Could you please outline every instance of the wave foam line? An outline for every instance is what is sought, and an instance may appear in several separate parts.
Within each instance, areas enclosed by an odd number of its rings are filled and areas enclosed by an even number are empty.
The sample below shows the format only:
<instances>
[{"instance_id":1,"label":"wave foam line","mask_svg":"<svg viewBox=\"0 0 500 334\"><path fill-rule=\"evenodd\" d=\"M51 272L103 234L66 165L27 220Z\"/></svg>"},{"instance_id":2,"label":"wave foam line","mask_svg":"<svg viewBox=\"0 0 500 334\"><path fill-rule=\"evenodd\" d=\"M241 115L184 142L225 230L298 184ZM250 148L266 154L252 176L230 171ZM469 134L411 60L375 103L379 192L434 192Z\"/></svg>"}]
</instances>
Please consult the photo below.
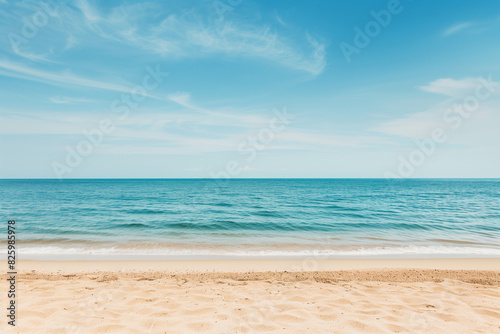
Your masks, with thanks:
<instances>
[{"instance_id":1,"label":"wave foam line","mask_svg":"<svg viewBox=\"0 0 500 334\"><path fill-rule=\"evenodd\" d=\"M118 248L112 247L91 249L77 247L69 248L50 246L42 247L23 247L20 253L28 255L118 255L185 256L191 255L214 256L235 256L242 257L247 256L256 257L291 256L295 257L322 256L361 256L406 255L477 255L500 256L500 248L463 247L443 246L413 246L364 248L344 250L327 250L323 249L315 250L239 250L235 251L227 250L181 249L156 248L150 249Z\"/></svg>"}]
</instances>

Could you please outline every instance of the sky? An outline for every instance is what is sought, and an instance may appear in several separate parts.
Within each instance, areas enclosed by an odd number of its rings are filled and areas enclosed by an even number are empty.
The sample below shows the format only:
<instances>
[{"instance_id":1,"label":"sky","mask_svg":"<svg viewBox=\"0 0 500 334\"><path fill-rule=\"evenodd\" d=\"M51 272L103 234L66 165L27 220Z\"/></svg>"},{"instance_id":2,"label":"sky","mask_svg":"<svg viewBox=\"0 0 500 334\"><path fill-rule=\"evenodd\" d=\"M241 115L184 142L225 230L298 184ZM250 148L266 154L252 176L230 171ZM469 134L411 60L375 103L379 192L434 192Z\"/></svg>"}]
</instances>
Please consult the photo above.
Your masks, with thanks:
<instances>
[{"instance_id":1,"label":"sky","mask_svg":"<svg viewBox=\"0 0 500 334\"><path fill-rule=\"evenodd\" d=\"M0 178L309 178L442 178L500 178L500 3L494 0L439 2L429 0L287 1L220 0L138 2L134 1L12 1L0 0Z\"/></svg>"}]
</instances>

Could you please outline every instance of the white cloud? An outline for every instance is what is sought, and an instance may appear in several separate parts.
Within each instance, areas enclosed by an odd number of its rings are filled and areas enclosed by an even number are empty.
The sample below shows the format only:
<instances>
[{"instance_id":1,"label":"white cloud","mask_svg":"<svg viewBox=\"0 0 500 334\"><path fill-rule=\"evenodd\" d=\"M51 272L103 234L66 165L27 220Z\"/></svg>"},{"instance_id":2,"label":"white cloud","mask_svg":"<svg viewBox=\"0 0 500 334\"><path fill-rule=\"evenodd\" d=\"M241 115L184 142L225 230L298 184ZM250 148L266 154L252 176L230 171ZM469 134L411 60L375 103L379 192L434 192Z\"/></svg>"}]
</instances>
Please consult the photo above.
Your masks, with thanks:
<instances>
[{"instance_id":1,"label":"white cloud","mask_svg":"<svg viewBox=\"0 0 500 334\"><path fill-rule=\"evenodd\" d=\"M67 50L73 48L77 43L77 39L73 36L75 35L70 34L67 39L66 42L65 48L63 49Z\"/></svg>"},{"instance_id":2,"label":"white cloud","mask_svg":"<svg viewBox=\"0 0 500 334\"><path fill-rule=\"evenodd\" d=\"M57 85L71 85L121 92L130 93L132 89L122 85L95 80L82 77L73 74L69 72L55 73L35 69L12 62L0 60L0 75L23 79L38 82ZM147 94L149 98L161 99L150 94Z\"/></svg>"},{"instance_id":3,"label":"white cloud","mask_svg":"<svg viewBox=\"0 0 500 334\"><path fill-rule=\"evenodd\" d=\"M463 22L465 23L456 24L449 27L443 32L443 36L447 36L452 35L473 26L473 23L471 22Z\"/></svg>"},{"instance_id":4,"label":"white cloud","mask_svg":"<svg viewBox=\"0 0 500 334\"><path fill-rule=\"evenodd\" d=\"M212 122L204 124L208 124L225 126L229 125L239 127L246 127L250 125L266 125L270 120L266 118L258 115L250 115L247 113L244 114L239 110L230 109L226 111L215 111L204 108L197 105L191 101L191 94L186 92L176 92L176 93L167 95L167 99L189 110L209 116Z\"/></svg>"},{"instance_id":5,"label":"white cloud","mask_svg":"<svg viewBox=\"0 0 500 334\"><path fill-rule=\"evenodd\" d=\"M15 54L20 57L36 62L53 62L47 58L48 54L49 53L43 54L36 54L32 52L20 50L18 46L14 45L12 49L13 49L14 54Z\"/></svg>"},{"instance_id":6,"label":"white cloud","mask_svg":"<svg viewBox=\"0 0 500 334\"><path fill-rule=\"evenodd\" d=\"M372 130L381 133L409 138L415 138L417 139L428 138L432 129L442 126L443 122L442 117L442 109L438 109L434 110L417 113L409 115L408 116L392 120L385 122L374 128Z\"/></svg>"},{"instance_id":7,"label":"white cloud","mask_svg":"<svg viewBox=\"0 0 500 334\"><path fill-rule=\"evenodd\" d=\"M116 120L114 131L106 135L107 146L98 152L114 154L191 154L203 152L236 152L239 143L248 142L248 138L255 137L260 129L253 124L240 122L235 126L231 124L231 128L224 128L224 118L216 118L210 123L205 123L206 115L200 114L184 115L185 121L180 129L174 120L183 115L165 114L156 112L132 116L123 121ZM45 113L43 117L36 113L0 114L0 134L73 135L85 139L82 133L83 129L90 130L96 128L102 115L94 115L90 117L84 113L59 113ZM287 127L284 131L275 134L273 142L266 146L266 150L299 150L328 152L338 148L354 148L365 147L375 144L388 143L387 139L374 137L320 134L304 130ZM78 141L66 143L74 146Z\"/></svg>"},{"instance_id":8,"label":"white cloud","mask_svg":"<svg viewBox=\"0 0 500 334\"><path fill-rule=\"evenodd\" d=\"M18 56L39 62L51 61L49 56L68 51L77 43L82 46L102 47L102 43L106 43L105 47L111 48L110 42L130 47L149 55L159 55L169 59L192 58L200 58L223 54L236 57L265 60L276 63L289 68L308 73L314 76L322 73L326 65L325 45L319 37L313 38L306 33L298 34L295 29L289 28L274 20L272 26L236 16L231 20L220 21L216 12L204 6L193 8L185 8L173 6L166 6L150 2L131 4L123 4L105 11L100 10L98 5L86 0L79 0L67 5L59 6L57 15L49 18L49 24L41 28L37 38L29 41L29 44L11 48L10 44L6 50ZM33 8L22 6L22 11L16 15L0 17L0 23L7 27L17 25L19 19L18 15L32 15ZM51 43L42 43L44 36L50 36Z\"/></svg>"},{"instance_id":9,"label":"white cloud","mask_svg":"<svg viewBox=\"0 0 500 334\"><path fill-rule=\"evenodd\" d=\"M275 12L274 15L274 17L278 23L280 23L282 26L287 27L287 23L282 19L282 17Z\"/></svg>"},{"instance_id":10,"label":"white cloud","mask_svg":"<svg viewBox=\"0 0 500 334\"><path fill-rule=\"evenodd\" d=\"M338 147L350 148L366 146L373 144L388 144L389 142L383 138L372 136L346 135L341 135L321 134L308 132L296 129L290 129L282 133L277 133L275 137L279 140L287 143L300 144L296 148L312 150L323 150Z\"/></svg>"},{"instance_id":11,"label":"white cloud","mask_svg":"<svg viewBox=\"0 0 500 334\"><path fill-rule=\"evenodd\" d=\"M82 13L87 21L94 22L100 21L101 19L100 15L99 15L98 11L91 6L88 1L84 0L79 0L74 3L74 5L78 8L79 8Z\"/></svg>"},{"instance_id":12,"label":"white cloud","mask_svg":"<svg viewBox=\"0 0 500 334\"><path fill-rule=\"evenodd\" d=\"M193 107L190 103L190 94L186 92L175 92L177 93L167 95L167 98L172 101L182 106L190 108L194 108Z\"/></svg>"},{"instance_id":13,"label":"white cloud","mask_svg":"<svg viewBox=\"0 0 500 334\"><path fill-rule=\"evenodd\" d=\"M402 117L387 121L373 128L372 130L378 132L386 134L415 139L426 139L431 138L431 134L434 129L439 128L444 129L449 132L454 132L460 128L460 136L455 137L456 142L465 142L457 138L473 131L478 139L479 138L491 132L491 124L498 124L495 110L500 106L497 97L499 94L499 83L491 81L491 77L487 79L481 78L467 78L459 80L449 79L439 79L432 82L428 85L419 87L425 91L444 95L448 98L435 106L425 111L408 115ZM456 106L463 105L466 98L476 96L478 87L481 87L480 94L491 95L485 99L479 99L479 105L474 110L470 112L470 116L466 117L456 111ZM453 126L457 124L456 117L460 117L462 120L458 128ZM489 84L489 88L493 91L488 91L484 86L487 81ZM449 117L454 116L454 121ZM444 115L448 115L446 119Z\"/></svg>"},{"instance_id":14,"label":"white cloud","mask_svg":"<svg viewBox=\"0 0 500 334\"><path fill-rule=\"evenodd\" d=\"M181 15L170 14L158 24L143 25L143 19L158 9L148 4L121 6L114 9L109 16L104 17L86 1L79 1L77 5L86 20L86 27L102 38L108 39L132 45L147 51L151 51L162 56L177 58L182 57L201 57L213 54L222 53L238 56L266 59L294 69L305 71L313 75L321 74L326 64L325 55L325 45L319 41L306 34L299 39L287 37L277 32L267 25L257 25L226 20L222 23L207 18L203 15L193 13Z\"/></svg>"},{"instance_id":15,"label":"white cloud","mask_svg":"<svg viewBox=\"0 0 500 334\"><path fill-rule=\"evenodd\" d=\"M418 87L425 91L433 93L440 94L452 97L461 97L465 95L474 93L475 88L479 86L484 84L485 79L481 78L466 78L459 80L448 78L442 78L444 79L439 79L432 82L427 85ZM487 80L491 81L491 77Z\"/></svg>"},{"instance_id":16,"label":"white cloud","mask_svg":"<svg viewBox=\"0 0 500 334\"><path fill-rule=\"evenodd\" d=\"M80 98L76 98L61 96L53 96L55 97L50 97L49 100L50 101L56 104L61 104L80 103L87 103L94 102L94 100Z\"/></svg>"}]
</instances>

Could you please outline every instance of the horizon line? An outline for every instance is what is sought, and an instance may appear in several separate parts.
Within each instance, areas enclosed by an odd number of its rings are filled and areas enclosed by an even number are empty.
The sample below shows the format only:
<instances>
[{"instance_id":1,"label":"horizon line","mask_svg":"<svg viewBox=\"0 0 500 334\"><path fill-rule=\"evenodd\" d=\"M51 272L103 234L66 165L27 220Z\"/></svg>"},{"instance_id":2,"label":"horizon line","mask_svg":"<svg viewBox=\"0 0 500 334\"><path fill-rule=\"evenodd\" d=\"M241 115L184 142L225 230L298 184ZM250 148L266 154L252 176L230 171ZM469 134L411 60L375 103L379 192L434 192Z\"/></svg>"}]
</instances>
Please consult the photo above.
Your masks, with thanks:
<instances>
[{"instance_id":1,"label":"horizon line","mask_svg":"<svg viewBox=\"0 0 500 334\"><path fill-rule=\"evenodd\" d=\"M0 178L0 180L57 180L61 181L70 180L216 180L220 181L231 180L267 180L271 179L280 180L293 180L306 179L329 180L357 180L361 179L384 180L459 180L500 180L500 177L431 177L409 178L360 177L259 177L237 178L219 178L203 177L205 178L197 177L143 177L95 177L73 178L37 178L35 177L31 178Z\"/></svg>"}]
</instances>

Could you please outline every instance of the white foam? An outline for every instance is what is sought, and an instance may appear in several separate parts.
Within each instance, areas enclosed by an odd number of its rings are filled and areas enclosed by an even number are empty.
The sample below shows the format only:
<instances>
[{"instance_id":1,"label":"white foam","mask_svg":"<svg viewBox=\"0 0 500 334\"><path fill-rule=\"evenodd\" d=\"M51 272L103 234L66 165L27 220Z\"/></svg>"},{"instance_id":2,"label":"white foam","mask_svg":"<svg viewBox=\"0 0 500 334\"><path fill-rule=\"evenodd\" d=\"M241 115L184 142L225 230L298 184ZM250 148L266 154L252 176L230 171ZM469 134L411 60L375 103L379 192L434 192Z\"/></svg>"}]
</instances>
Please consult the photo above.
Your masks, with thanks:
<instances>
[{"instance_id":1,"label":"white foam","mask_svg":"<svg viewBox=\"0 0 500 334\"><path fill-rule=\"evenodd\" d=\"M373 247L350 249L324 249L292 250L288 249L276 250L268 250L264 249L258 250L247 249L227 250L198 249L192 248L187 249L159 248L128 248L120 247L92 248L45 246L32 246L22 247L19 251L20 256L26 259L32 256L57 259L59 255L66 256L128 256L157 257L166 256L170 257L201 256L205 258L235 257L242 258L308 258L349 257L371 257L378 256L383 257L426 256L433 257L437 255L454 256L472 256L476 255L492 257L500 257L500 248L463 247L431 245L433 246L407 246Z\"/></svg>"}]
</instances>

